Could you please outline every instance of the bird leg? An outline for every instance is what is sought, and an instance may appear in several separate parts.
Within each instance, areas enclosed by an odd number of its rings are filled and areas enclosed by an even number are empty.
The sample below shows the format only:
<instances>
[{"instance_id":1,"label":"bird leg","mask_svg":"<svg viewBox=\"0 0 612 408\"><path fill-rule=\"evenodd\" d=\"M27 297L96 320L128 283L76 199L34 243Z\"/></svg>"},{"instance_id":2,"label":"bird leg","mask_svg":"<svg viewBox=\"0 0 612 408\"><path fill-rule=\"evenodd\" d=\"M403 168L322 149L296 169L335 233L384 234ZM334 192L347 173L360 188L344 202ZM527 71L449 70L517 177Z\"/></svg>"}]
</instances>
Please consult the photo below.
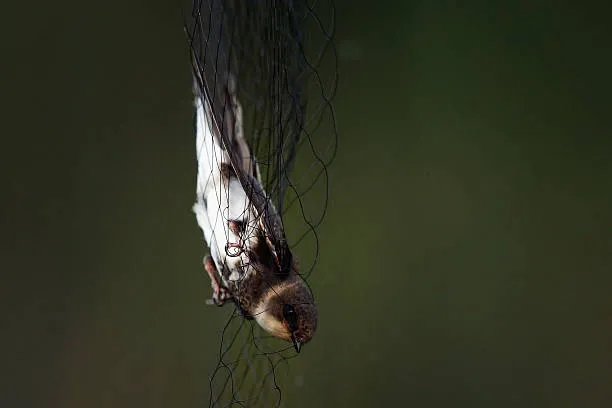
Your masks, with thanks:
<instances>
[{"instance_id":1,"label":"bird leg","mask_svg":"<svg viewBox=\"0 0 612 408\"><path fill-rule=\"evenodd\" d=\"M226 300L228 300L232 297L227 288L226 288L219 283L216 267L213 261L211 256L207 255L203 261L205 269L211 280L211 286L213 290L213 295L211 300L207 301L207 303L212 304L219 306L223 306Z\"/></svg>"},{"instance_id":2,"label":"bird leg","mask_svg":"<svg viewBox=\"0 0 612 408\"><path fill-rule=\"evenodd\" d=\"M240 256L244 249L241 243L232 243L228 242L225 249L226 251L226 255L232 257ZM228 228L235 234L239 236L243 230L242 222L237 220L228 220Z\"/></svg>"}]
</instances>

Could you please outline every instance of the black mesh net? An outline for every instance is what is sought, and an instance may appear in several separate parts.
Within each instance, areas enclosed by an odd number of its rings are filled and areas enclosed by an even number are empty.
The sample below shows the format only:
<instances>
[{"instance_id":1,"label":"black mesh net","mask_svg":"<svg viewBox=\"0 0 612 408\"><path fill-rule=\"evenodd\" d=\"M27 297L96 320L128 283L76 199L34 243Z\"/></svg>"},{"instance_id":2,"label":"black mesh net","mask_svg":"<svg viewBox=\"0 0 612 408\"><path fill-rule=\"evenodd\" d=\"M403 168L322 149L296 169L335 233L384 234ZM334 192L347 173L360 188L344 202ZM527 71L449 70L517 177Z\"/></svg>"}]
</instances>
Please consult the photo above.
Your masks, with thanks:
<instances>
[{"instance_id":1,"label":"black mesh net","mask_svg":"<svg viewBox=\"0 0 612 408\"><path fill-rule=\"evenodd\" d=\"M327 168L336 153L337 135L332 99L337 85L336 55L333 40L335 15L333 3L329 1L251 0L207 0L194 2L190 20L186 29L192 53L195 92L208 100L213 118L228 151L239 150L228 135L236 131L236 119L242 122L244 137L258 166L257 173L265 194L255 194L252 189L245 189L259 211L269 202L277 209L288 250L298 258L301 277L308 279L319 258L318 228L326 212L329 186ZM296 356L293 346L270 335L253 320L245 318L237 307L231 314L225 327L219 327L218 365L211 375L209 406L282 406L283 383L290 359ZM243 111L238 114L227 95L229 89L236 97ZM244 156L235 151L232 161L239 161ZM282 249L278 258L283 262Z\"/></svg>"}]
</instances>

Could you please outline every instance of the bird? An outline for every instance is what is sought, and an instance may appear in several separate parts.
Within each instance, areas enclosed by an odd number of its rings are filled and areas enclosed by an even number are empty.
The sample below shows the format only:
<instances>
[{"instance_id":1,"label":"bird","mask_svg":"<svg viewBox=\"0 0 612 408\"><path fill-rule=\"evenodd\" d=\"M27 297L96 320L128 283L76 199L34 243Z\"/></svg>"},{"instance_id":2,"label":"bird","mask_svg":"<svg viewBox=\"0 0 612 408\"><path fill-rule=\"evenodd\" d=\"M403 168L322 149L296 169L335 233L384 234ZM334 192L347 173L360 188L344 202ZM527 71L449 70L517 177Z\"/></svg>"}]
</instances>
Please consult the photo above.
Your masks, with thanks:
<instances>
[{"instance_id":1,"label":"bird","mask_svg":"<svg viewBox=\"0 0 612 408\"><path fill-rule=\"evenodd\" d=\"M231 299L245 318L253 319L266 331L276 337L292 343L297 353L313 338L317 328L318 314L312 291L299 273L299 265L287 243L281 217L264 190L258 163L244 136L242 107L238 99L236 78L229 74L214 93L196 67L194 73L194 92L197 174L196 201L192 208L211 253L203 259L204 268L210 278L213 295L209 302L221 306Z\"/></svg>"}]
</instances>

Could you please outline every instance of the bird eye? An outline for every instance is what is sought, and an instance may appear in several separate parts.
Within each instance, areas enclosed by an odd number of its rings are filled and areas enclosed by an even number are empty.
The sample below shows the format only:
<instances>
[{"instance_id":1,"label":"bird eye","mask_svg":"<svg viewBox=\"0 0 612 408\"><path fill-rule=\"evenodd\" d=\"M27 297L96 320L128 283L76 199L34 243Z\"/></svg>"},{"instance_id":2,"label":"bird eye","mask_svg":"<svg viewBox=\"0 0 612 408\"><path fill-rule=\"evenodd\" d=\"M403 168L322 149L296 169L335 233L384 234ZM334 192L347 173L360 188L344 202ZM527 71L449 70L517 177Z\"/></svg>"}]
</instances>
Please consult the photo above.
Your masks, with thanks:
<instances>
[{"instance_id":1,"label":"bird eye","mask_svg":"<svg viewBox=\"0 0 612 408\"><path fill-rule=\"evenodd\" d=\"M282 310L283 316L289 327L289 328L292 332L297 330L298 328L298 317L297 313L291 304L284 304Z\"/></svg>"}]
</instances>

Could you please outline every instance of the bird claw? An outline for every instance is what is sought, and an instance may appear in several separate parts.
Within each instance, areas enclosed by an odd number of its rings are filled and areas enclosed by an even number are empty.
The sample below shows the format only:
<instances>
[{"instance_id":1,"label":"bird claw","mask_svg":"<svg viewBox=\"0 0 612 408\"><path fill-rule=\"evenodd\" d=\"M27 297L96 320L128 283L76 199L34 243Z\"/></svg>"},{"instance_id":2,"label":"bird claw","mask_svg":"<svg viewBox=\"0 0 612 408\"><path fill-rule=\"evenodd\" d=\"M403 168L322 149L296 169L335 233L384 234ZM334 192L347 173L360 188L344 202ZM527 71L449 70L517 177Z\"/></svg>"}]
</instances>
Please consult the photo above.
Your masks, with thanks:
<instances>
[{"instance_id":1,"label":"bird claw","mask_svg":"<svg viewBox=\"0 0 612 408\"><path fill-rule=\"evenodd\" d=\"M225 250L227 256L230 257L236 257L241 255L244 250L243 249L242 245L241 245L237 243L229 243L229 241L226 245Z\"/></svg>"},{"instance_id":2,"label":"bird claw","mask_svg":"<svg viewBox=\"0 0 612 408\"><path fill-rule=\"evenodd\" d=\"M224 305L226 301L232 299L232 296L226 288L222 286L217 286L216 288L213 284L213 293L212 298L207 300L207 304L214 305L220 307Z\"/></svg>"},{"instance_id":3,"label":"bird claw","mask_svg":"<svg viewBox=\"0 0 612 408\"><path fill-rule=\"evenodd\" d=\"M242 241L239 237L239 243L230 242L226 243L225 250L227 257L236 257L241 255L244 251L243 244L242 246ZM244 221L232 220L228 220L228 227L230 231L239 236L243 232L244 228L243 225Z\"/></svg>"}]
</instances>

